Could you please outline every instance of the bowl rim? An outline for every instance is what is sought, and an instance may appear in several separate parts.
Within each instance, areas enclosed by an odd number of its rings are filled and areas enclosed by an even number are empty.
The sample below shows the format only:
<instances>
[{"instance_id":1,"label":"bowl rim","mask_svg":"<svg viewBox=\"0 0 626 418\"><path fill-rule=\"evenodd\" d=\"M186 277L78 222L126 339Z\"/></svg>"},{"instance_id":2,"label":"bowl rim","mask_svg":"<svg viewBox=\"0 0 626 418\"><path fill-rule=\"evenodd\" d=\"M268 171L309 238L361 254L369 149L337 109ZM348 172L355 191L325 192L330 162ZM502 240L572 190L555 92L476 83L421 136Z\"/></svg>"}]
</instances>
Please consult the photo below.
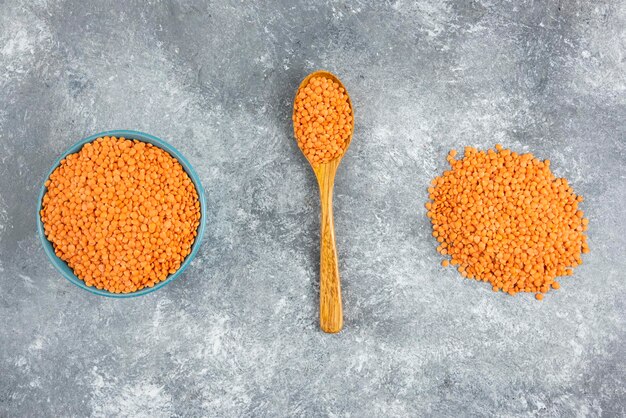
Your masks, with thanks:
<instances>
[{"instance_id":1,"label":"bowl rim","mask_svg":"<svg viewBox=\"0 0 626 418\"><path fill-rule=\"evenodd\" d=\"M189 161L175 148L165 141L155 136L140 131L119 129L100 132L84 138L67 148L55 161L52 166L47 172L39 192L36 218L38 234L45 252L50 262L60 274L73 284L96 295L114 298L127 298L141 296L155 291L172 282L184 272L198 252L201 245L205 229L206 209L205 193L199 178ZM45 183L64 158L81 150L84 145L104 136L113 136L133 140L137 140L150 143L164 150L179 162L193 183L198 195L201 214L196 236L190 253L185 259L177 271L152 287L148 287L131 293L113 293L103 289L101 290L93 286L88 286L74 274L72 269L54 253L53 245L45 235L41 215L43 198L47 190Z\"/></svg>"}]
</instances>

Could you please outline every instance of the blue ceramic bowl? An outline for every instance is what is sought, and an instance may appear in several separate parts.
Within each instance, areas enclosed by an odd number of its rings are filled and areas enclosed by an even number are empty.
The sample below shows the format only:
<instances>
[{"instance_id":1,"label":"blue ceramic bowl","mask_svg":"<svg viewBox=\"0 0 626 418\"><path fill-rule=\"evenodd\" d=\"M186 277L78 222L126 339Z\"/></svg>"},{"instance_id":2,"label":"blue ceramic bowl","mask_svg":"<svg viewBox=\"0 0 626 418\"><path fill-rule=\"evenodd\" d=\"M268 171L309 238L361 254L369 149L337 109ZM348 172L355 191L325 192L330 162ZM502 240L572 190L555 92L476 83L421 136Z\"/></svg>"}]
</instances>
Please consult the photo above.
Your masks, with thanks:
<instances>
[{"instance_id":1,"label":"blue ceramic bowl","mask_svg":"<svg viewBox=\"0 0 626 418\"><path fill-rule=\"evenodd\" d=\"M118 294L88 286L76 276L71 268L55 254L52 243L46 238L40 214L42 207L43 197L47 190L44 183L39 194L37 217L37 225L38 233L44 249L49 259L56 269L68 280L75 285L92 293L103 296L119 298L125 298L143 295L158 290L179 277L188 266L197 253L201 244L205 227L206 209L205 194L198 176L188 161L184 158L180 152L163 140L148 134L136 131L126 130L114 130L95 134L81 140L65 151L56 161L47 174L45 182L56 168L60 165L60 161L70 154L76 153L87 143L91 142L100 137L107 136L123 137L127 139L134 139L152 144L166 151L180 163L192 181L197 191L200 204L201 216L195 240L190 253L175 273L170 275L164 280L151 287L144 288L135 292L123 294Z\"/></svg>"}]
</instances>

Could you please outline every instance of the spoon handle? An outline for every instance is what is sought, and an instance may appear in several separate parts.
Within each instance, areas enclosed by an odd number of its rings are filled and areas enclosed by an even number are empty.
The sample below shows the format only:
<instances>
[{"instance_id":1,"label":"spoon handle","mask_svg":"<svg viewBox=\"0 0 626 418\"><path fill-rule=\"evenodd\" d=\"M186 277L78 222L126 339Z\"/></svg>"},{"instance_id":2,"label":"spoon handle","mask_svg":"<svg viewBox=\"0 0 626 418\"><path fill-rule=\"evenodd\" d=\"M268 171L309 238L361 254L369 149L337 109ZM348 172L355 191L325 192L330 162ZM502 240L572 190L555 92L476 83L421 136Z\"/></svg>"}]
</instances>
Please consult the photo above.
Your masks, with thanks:
<instances>
[{"instance_id":1,"label":"spoon handle","mask_svg":"<svg viewBox=\"0 0 626 418\"><path fill-rule=\"evenodd\" d=\"M339 273L337 252L336 248L334 226L332 197L334 184L334 180L338 162L332 161L329 163L320 165L316 172L320 190L321 208L320 278L320 326L323 331L329 333L337 333L342 330L343 320L340 279Z\"/></svg>"}]
</instances>

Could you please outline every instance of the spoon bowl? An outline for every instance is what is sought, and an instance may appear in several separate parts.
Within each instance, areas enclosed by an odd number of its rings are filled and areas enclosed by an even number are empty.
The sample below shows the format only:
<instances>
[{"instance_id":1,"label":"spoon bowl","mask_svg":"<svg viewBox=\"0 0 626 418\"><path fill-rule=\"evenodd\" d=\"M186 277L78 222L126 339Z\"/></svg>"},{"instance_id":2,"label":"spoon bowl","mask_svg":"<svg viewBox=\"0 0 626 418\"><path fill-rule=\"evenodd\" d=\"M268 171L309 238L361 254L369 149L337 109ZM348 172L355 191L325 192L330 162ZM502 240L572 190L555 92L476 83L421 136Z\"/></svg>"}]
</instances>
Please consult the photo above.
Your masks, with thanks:
<instances>
[{"instance_id":1,"label":"spoon bowl","mask_svg":"<svg viewBox=\"0 0 626 418\"><path fill-rule=\"evenodd\" d=\"M296 92L296 96L294 98L294 114L295 112L295 107L298 94L302 89L306 87L312 78L321 77L331 80L339 85L344 90L351 112L353 118L351 124L351 130L344 150L342 154L331 161L341 160L349 148L353 136L354 128L354 110L350 96L347 90L341 81L337 76L330 72L322 70L318 70L306 76L300 84ZM305 156L305 157L315 171L316 166L321 164L314 164ZM294 127L294 136L295 134L295 125Z\"/></svg>"},{"instance_id":2,"label":"spoon bowl","mask_svg":"<svg viewBox=\"0 0 626 418\"><path fill-rule=\"evenodd\" d=\"M343 324L343 316L340 279L335 238L332 199L335 177L337 169L351 142L354 129L354 109L347 90L337 76L329 72L320 70L312 73L305 77L298 88L294 102L294 121L295 123L296 102L298 95L302 89L306 87L313 77L323 77L333 81L343 88L350 108L350 132L346 141L346 145L341 154L328 162L320 163L314 163L306 157L316 176L320 192L321 208L320 277L320 326L323 331L329 333L336 333L342 330ZM294 134L297 138L296 127L294 122Z\"/></svg>"}]
</instances>

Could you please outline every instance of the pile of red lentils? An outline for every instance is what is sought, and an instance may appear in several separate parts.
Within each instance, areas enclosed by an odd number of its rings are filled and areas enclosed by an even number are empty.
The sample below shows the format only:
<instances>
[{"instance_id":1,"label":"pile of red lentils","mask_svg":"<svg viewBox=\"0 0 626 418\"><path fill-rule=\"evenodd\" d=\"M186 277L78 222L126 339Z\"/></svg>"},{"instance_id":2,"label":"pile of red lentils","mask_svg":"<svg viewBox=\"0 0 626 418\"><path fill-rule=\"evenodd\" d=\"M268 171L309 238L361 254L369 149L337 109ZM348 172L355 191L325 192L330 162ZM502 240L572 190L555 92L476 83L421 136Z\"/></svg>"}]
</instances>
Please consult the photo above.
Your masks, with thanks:
<instances>
[{"instance_id":1,"label":"pile of red lentils","mask_svg":"<svg viewBox=\"0 0 626 418\"><path fill-rule=\"evenodd\" d=\"M481 151L466 146L464 157L458 160L454 149L447 158L452 168L433 180L429 192L431 201L425 205L433 226L433 235L440 243L438 251L449 258L442 262L442 266L455 265L462 276L490 283L494 291L503 291L513 295L519 292L535 292L539 301L547 291L561 287L556 277L573 275L572 268L582 263L581 253L590 252L585 234L588 222L579 206L583 198L575 194L566 179L555 177L551 171L549 160L542 161L529 154L517 154L496 144L496 150Z\"/></svg>"}]
</instances>

